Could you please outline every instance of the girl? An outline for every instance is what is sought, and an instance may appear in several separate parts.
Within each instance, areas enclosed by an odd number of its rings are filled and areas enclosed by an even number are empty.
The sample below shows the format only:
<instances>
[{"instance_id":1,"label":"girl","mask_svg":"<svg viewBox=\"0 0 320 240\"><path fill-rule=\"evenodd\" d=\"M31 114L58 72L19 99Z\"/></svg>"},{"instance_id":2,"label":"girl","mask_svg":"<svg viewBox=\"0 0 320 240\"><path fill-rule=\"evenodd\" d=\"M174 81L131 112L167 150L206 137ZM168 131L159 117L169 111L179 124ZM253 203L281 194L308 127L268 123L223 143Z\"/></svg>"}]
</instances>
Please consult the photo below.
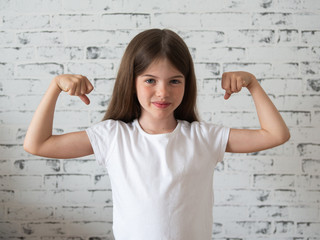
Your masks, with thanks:
<instances>
[{"instance_id":1,"label":"girl","mask_svg":"<svg viewBox=\"0 0 320 240\"><path fill-rule=\"evenodd\" d=\"M64 74L54 78L35 113L28 130L24 144L25 150L33 154L53 158L73 158L94 154L98 162L108 170L112 187L113 203L113 231L116 240L172 239L177 240L210 240L212 235L213 173L216 163L223 160L224 152L245 153L258 151L279 145L289 140L289 130L277 110L259 84L254 75L246 72L231 72L222 74L222 87L225 91L225 99L245 87L250 91L255 103L261 126L260 130L232 129L198 121L196 109L196 81L192 58L184 41L175 33L169 30L151 29L138 34L129 44L122 59L111 100L103 121L84 131L70 133L57 136L52 135L52 124L56 100L62 90L79 97L89 105L88 95L94 88L85 76Z\"/></svg>"}]
</instances>

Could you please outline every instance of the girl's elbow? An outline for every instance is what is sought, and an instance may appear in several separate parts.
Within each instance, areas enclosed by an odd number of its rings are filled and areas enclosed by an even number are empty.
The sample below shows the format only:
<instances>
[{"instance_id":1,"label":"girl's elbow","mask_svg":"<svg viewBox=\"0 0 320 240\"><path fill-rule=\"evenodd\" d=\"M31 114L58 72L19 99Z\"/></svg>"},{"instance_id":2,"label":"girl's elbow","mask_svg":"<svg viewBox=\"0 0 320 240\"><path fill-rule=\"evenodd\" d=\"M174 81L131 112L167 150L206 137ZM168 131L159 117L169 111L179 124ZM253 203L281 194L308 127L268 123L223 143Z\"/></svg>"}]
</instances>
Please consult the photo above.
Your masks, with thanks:
<instances>
[{"instance_id":1,"label":"girl's elbow","mask_svg":"<svg viewBox=\"0 0 320 240\"><path fill-rule=\"evenodd\" d=\"M29 143L25 141L23 145L23 147L24 151L25 151L33 155L36 155L36 151L35 150Z\"/></svg>"},{"instance_id":2,"label":"girl's elbow","mask_svg":"<svg viewBox=\"0 0 320 240\"><path fill-rule=\"evenodd\" d=\"M39 152L38 148L31 143L27 141L24 141L23 148L25 149L23 150L33 155L39 156Z\"/></svg>"},{"instance_id":3,"label":"girl's elbow","mask_svg":"<svg viewBox=\"0 0 320 240\"><path fill-rule=\"evenodd\" d=\"M287 142L288 140L289 142L290 136L291 138L290 132L287 128L280 136L278 139L277 143L278 142L277 146L278 145L281 145Z\"/></svg>"}]
</instances>

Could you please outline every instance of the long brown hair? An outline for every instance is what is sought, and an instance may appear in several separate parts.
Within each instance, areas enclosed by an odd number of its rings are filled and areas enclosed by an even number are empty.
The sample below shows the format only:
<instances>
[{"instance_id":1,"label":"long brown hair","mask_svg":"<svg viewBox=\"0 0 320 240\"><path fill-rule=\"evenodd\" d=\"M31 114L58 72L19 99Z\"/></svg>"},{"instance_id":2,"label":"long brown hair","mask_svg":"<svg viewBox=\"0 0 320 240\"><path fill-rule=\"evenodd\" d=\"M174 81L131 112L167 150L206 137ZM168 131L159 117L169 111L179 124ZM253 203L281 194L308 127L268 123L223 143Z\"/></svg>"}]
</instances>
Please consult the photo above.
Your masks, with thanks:
<instances>
[{"instance_id":1,"label":"long brown hair","mask_svg":"<svg viewBox=\"0 0 320 240\"><path fill-rule=\"evenodd\" d=\"M141 112L141 108L136 95L135 82L136 77L143 73L154 60L161 58L166 58L185 76L185 90L183 100L174 113L175 119L185 120L189 122L198 121L196 106L196 98L197 93L195 72L192 58L187 46L180 36L170 30L164 29L151 29L142 32L135 36L128 45L122 58L115 84L111 100L109 104L103 120L109 119L120 120L126 122L130 122L140 117Z\"/></svg>"}]
</instances>

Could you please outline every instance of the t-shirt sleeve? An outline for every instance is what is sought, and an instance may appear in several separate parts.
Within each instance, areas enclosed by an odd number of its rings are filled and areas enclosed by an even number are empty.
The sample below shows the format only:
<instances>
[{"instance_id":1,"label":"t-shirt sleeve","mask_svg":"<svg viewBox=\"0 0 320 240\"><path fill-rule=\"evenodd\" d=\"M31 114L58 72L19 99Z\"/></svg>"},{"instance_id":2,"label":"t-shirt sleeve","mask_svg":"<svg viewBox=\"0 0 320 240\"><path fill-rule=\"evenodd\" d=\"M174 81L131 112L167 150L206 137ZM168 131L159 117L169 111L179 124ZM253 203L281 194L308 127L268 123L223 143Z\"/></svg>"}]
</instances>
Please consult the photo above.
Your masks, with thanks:
<instances>
[{"instance_id":1,"label":"t-shirt sleeve","mask_svg":"<svg viewBox=\"0 0 320 240\"><path fill-rule=\"evenodd\" d=\"M216 157L217 158L215 158L217 162L221 162L223 160L229 138L230 128L213 124L210 124L204 123L203 126L206 130L206 134L207 134L206 138L208 139L208 144L211 149L212 147L213 153Z\"/></svg>"},{"instance_id":2,"label":"t-shirt sleeve","mask_svg":"<svg viewBox=\"0 0 320 240\"><path fill-rule=\"evenodd\" d=\"M114 141L117 129L117 125L116 121L110 120L106 120L86 129L86 132L88 136L93 149L94 154L96 159L99 164L105 167L106 167L112 150L113 149Z\"/></svg>"}]
</instances>

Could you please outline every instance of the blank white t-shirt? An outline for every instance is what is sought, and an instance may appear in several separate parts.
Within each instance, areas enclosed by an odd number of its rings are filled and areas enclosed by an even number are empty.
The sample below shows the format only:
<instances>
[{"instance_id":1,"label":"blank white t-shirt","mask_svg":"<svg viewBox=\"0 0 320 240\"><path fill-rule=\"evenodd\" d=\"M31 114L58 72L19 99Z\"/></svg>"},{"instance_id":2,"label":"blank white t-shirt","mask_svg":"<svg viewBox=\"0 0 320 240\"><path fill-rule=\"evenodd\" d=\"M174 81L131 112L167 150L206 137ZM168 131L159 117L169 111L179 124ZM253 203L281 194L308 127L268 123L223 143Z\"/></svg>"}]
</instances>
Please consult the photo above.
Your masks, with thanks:
<instances>
[{"instance_id":1,"label":"blank white t-shirt","mask_svg":"<svg viewBox=\"0 0 320 240\"><path fill-rule=\"evenodd\" d=\"M212 235L213 179L213 174L216 164L223 159L229 134L229 128L201 122L190 122L178 120L178 124L173 132L164 134L147 134L140 126L136 119L131 124L113 120L107 120L97 124L86 130L93 148L96 159L100 164L107 168L112 188L113 206L113 232L116 240L210 240Z\"/></svg>"}]
</instances>

